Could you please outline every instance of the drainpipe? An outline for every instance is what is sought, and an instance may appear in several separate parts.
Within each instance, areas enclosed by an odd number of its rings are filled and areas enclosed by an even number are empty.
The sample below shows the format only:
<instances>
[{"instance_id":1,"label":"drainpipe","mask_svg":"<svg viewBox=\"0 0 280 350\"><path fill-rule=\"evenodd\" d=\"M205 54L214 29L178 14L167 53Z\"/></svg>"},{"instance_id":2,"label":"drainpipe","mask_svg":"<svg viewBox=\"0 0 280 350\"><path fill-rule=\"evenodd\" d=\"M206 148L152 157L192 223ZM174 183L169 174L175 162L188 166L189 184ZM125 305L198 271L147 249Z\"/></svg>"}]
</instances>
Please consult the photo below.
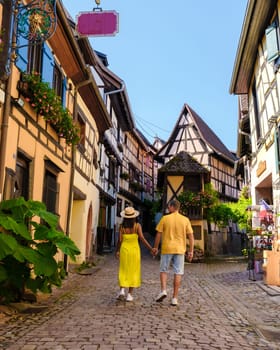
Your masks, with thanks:
<instances>
[{"instance_id":1,"label":"drainpipe","mask_svg":"<svg viewBox=\"0 0 280 350\"><path fill-rule=\"evenodd\" d=\"M11 109L11 85L12 81L11 76L10 74L9 76L6 83L5 96L5 101L3 111L3 115L2 122L0 128L1 128L0 149L0 202L2 199L4 186L5 168L5 162L6 158L5 158L7 146L8 132L8 125L9 117Z\"/></svg>"},{"instance_id":2,"label":"drainpipe","mask_svg":"<svg viewBox=\"0 0 280 350\"><path fill-rule=\"evenodd\" d=\"M104 100L106 99L107 95L115 94L120 92L124 91L125 85L123 81L121 81L121 88L119 89L106 92L104 92Z\"/></svg>"},{"instance_id":3,"label":"drainpipe","mask_svg":"<svg viewBox=\"0 0 280 350\"><path fill-rule=\"evenodd\" d=\"M16 56L15 49L16 51L16 33L15 28L12 28L12 8L11 4L6 6L6 12L2 12L5 17L10 14L10 20L7 24L8 26L7 31L10 32L10 28L13 31L11 43L11 48L9 70L9 74L7 78L5 89L5 100L3 110L2 121L0 127L1 132L0 141L0 202L2 199L4 187L5 167L5 162L6 158L5 158L7 146L8 129L8 125L11 108L11 97L12 75L12 71ZM15 22L14 20L13 26L15 26ZM3 10L5 11L5 5Z\"/></svg>"}]
</instances>

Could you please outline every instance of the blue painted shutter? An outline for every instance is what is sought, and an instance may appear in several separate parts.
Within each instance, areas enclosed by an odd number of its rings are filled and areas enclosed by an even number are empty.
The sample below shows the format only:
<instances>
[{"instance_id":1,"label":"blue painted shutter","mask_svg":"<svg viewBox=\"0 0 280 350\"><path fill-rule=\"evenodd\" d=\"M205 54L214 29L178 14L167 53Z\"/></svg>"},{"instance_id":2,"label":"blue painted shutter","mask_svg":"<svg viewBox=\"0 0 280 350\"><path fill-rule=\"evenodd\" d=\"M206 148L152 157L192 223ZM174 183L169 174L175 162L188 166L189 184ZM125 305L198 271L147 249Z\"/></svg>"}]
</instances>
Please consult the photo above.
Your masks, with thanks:
<instances>
[{"instance_id":1,"label":"blue painted shutter","mask_svg":"<svg viewBox=\"0 0 280 350\"><path fill-rule=\"evenodd\" d=\"M279 55L279 46L278 41L277 28L276 23L274 23L268 27L265 32L266 37L267 55L267 61L270 62L271 62L276 59Z\"/></svg>"},{"instance_id":2,"label":"blue painted shutter","mask_svg":"<svg viewBox=\"0 0 280 350\"><path fill-rule=\"evenodd\" d=\"M64 77L62 83L62 91L61 100L63 107L66 107L66 99L67 85L67 81L66 77Z\"/></svg>"},{"instance_id":3,"label":"blue painted shutter","mask_svg":"<svg viewBox=\"0 0 280 350\"><path fill-rule=\"evenodd\" d=\"M43 48L43 53L42 72L42 79L44 82L48 82L52 87L53 78L54 62L54 58L52 53L50 49L46 43L44 43Z\"/></svg>"},{"instance_id":4,"label":"blue painted shutter","mask_svg":"<svg viewBox=\"0 0 280 350\"><path fill-rule=\"evenodd\" d=\"M28 63L28 53L29 47L28 49L29 41L24 38L20 38L19 41L19 46L16 50L17 58L16 62L16 66L22 71L27 71Z\"/></svg>"}]
</instances>

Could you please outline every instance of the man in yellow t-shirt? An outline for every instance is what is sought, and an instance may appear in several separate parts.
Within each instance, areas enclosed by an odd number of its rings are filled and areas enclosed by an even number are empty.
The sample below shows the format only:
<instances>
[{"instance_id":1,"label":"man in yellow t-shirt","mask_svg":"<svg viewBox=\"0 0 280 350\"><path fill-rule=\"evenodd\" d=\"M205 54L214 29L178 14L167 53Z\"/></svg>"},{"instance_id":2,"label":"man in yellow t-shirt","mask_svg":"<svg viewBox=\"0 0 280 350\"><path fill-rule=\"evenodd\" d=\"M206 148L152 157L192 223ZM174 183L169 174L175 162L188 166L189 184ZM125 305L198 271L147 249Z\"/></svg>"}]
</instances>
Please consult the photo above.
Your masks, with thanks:
<instances>
[{"instance_id":1,"label":"man in yellow t-shirt","mask_svg":"<svg viewBox=\"0 0 280 350\"><path fill-rule=\"evenodd\" d=\"M188 260L191 261L193 257L194 242L193 231L190 221L188 218L179 213L180 205L179 201L175 200L171 200L168 205L169 214L162 217L156 228L157 233L155 238L154 249L154 254L155 256L158 252L159 243L161 242L160 276L161 291L156 299L157 302L160 302L167 297L167 276L170 265L172 264L174 273L173 294L171 304L175 306L178 304L178 294L182 276L184 273L184 267L187 238L188 235L190 249L188 253Z\"/></svg>"}]
</instances>

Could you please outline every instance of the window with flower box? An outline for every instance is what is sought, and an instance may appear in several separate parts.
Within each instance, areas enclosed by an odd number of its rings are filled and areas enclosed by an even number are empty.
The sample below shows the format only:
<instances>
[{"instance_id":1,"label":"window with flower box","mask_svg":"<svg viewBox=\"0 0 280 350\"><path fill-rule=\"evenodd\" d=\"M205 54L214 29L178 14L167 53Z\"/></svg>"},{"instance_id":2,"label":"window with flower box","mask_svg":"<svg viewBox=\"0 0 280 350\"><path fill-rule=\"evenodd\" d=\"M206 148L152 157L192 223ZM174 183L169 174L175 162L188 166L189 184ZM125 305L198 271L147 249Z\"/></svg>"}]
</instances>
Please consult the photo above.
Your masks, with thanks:
<instances>
[{"instance_id":1,"label":"window with flower box","mask_svg":"<svg viewBox=\"0 0 280 350\"><path fill-rule=\"evenodd\" d=\"M67 88L66 79L54 58L53 54L49 46L45 43L33 45L28 45L27 40L24 40L23 47L19 48L17 53L18 57L16 64L21 71L29 73L36 72L40 74L42 78L42 81L49 83L50 87L53 88L57 95L61 98L61 102L63 106L65 106L66 100L66 94Z\"/></svg>"}]
</instances>

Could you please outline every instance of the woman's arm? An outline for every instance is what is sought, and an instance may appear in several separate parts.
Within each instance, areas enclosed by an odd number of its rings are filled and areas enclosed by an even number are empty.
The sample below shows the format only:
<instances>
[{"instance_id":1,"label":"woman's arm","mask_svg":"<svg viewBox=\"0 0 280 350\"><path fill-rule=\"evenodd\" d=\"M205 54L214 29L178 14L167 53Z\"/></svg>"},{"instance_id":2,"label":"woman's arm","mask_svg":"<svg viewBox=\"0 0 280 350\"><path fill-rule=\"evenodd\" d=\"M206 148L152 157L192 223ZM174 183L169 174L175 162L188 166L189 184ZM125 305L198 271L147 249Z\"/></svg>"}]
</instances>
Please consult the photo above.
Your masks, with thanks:
<instances>
[{"instance_id":1,"label":"woman's arm","mask_svg":"<svg viewBox=\"0 0 280 350\"><path fill-rule=\"evenodd\" d=\"M116 247L115 254L116 258L119 258L119 254L122 241L122 237L121 228L119 230L119 234L118 241Z\"/></svg>"},{"instance_id":2,"label":"woman's arm","mask_svg":"<svg viewBox=\"0 0 280 350\"><path fill-rule=\"evenodd\" d=\"M138 236L141 241L151 253L153 252L153 248L152 247L149 243L145 238L143 234L141 225L138 222L137 227L137 232Z\"/></svg>"}]
</instances>

